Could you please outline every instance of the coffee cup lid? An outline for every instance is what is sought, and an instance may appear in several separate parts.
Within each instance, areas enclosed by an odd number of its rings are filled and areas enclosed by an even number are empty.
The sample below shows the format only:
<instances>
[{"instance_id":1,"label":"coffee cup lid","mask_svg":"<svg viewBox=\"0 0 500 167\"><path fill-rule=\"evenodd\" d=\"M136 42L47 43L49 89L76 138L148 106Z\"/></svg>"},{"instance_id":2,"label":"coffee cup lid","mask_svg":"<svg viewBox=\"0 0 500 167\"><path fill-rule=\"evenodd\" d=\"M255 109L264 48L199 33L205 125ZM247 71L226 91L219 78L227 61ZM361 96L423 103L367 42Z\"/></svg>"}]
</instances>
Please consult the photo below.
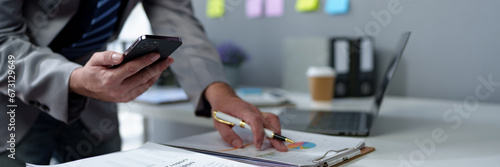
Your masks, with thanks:
<instances>
[{"instance_id":1,"label":"coffee cup lid","mask_svg":"<svg viewBox=\"0 0 500 167\"><path fill-rule=\"evenodd\" d=\"M333 68L328 66L312 66L308 68L306 75L312 77L310 76L319 77L330 77L335 76L335 72Z\"/></svg>"}]
</instances>

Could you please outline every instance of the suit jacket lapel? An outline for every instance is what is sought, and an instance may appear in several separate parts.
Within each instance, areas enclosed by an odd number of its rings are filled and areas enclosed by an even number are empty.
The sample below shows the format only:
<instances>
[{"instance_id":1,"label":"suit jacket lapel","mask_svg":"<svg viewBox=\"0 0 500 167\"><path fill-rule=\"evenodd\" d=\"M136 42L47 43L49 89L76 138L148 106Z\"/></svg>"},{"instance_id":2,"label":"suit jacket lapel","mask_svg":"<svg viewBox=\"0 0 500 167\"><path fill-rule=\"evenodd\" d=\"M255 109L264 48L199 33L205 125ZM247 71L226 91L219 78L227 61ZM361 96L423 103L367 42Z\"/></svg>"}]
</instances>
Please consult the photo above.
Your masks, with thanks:
<instances>
[{"instance_id":1,"label":"suit jacket lapel","mask_svg":"<svg viewBox=\"0 0 500 167\"><path fill-rule=\"evenodd\" d=\"M112 40L116 39L120 33L123 27L126 20L135 6L136 6L139 1L140 3L140 0L122 0L122 4L125 4L123 8L122 9L124 10L122 10L120 15L119 18L117 29L114 33L112 37Z\"/></svg>"},{"instance_id":2,"label":"suit jacket lapel","mask_svg":"<svg viewBox=\"0 0 500 167\"><path fill-rule=\"evenodd\" d=\"M41 46L46 46L50 43L69 21L76 12L77 11L80 0L66 0L62 1L52 0L42 1L45 3L36 3L39 1L25 1L24 11L23 15L24 15L31 35L35 37L37 44Z\"/></svg>"},{"instance_id":3,"label":"suit jacket lapel","mask_svg":"<svg viewBox=\"0 0 500 167\"><path fill-rule=\"evenodd\" d=\"M80 1L81 0L47 0L45 4L36 3L31 1L25 2L25 8L24 13L31 35L35 37L37 44L41 46L48 46L52 40L53 40L69 21L77 11ZM111 38L113 40L117 38L125 22L127 17L130 15L131 11L137 4L141 0L123 0L124 7L119 18L117 29Z\"/></svg>"}]
</instances>

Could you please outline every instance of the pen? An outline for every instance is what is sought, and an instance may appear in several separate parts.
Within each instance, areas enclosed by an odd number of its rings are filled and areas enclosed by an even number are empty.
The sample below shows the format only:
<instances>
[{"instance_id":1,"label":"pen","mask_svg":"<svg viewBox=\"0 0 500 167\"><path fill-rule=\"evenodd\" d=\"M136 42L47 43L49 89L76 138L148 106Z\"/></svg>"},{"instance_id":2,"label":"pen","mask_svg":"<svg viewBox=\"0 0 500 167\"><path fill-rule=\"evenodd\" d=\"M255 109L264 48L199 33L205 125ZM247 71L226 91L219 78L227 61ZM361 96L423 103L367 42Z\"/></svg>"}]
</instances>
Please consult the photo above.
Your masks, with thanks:
<instances>
[{"instance_id":1,"label":"pen","mask_svg":"<svg viewBox=\"0 0 500 167\"><path fill-rule=\"evenodd\" d=\"M213 111L213 118L219 122L233 126L237 124L242 128L248 129L251 130L251 127L248 125L242 120L226 114L222 112L217 111ZM294 141L284 136L282 136L271 131L272 130L264 129L265 133L266 136L270 138L280 140L289 143L294 143Z\"/></svg>"}]
</instances>

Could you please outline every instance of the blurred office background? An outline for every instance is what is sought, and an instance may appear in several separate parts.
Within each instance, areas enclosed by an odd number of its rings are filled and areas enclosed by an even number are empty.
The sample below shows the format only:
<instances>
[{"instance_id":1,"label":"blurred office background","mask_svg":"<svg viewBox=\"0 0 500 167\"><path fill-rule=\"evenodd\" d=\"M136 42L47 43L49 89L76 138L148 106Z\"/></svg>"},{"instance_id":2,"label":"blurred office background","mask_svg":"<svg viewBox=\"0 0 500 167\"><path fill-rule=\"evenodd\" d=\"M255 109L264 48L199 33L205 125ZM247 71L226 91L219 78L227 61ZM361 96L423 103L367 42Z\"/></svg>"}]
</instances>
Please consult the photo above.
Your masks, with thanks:
<instances>
[{"instance_id":1,"label":"blurred office background","mask_svg":"<svg viewBox=\"0 0 500 167\"><path fill-rule=\"evenodd\" d=\"M284 41L291 38L332 37L338 36L345 37L353 37L358 35L356 29L374 37L375 45L376 63L377 67L386 67L396 47L402 32L407 31L412 31L412 35L406 49L403 61L397 72L397 76L391 85L390 94L419 97L462 100L466 97L475 95L475 89L480 83L477 77L492 75L494 81L500 81L500 49L499 45L500 35L500 22L498 21L500 1L490 0L479 1L459 0L442 0L438 1L424 0L351 0L349 13L342 15L327 15L321 6L326 0L320 0L320 6L317 11L308 13L300 13L295 10L295 0L285 0L284 15L280 17L249 19L245 16L245 0L227 0L225 8L230 8L222 18L214 19L207 18L205 14L206 1L193 1L195 10L199 20L204 24L209 38L216 43L227 40L233 40L245 47L253 59L242 66L240 82L244 84L253 85L279 87L285 84L283 78L285 66L285 59L295 59L291 56L306 56L314 60L314 54L306 55L285 55ZM400 13L391 13L389 20L382 13L390 11L390 4L399 2ZM500 102L500 93L496 93L485 101ZM384 68L378 68L378 74L383 73ZM295 75L305 75L304 71Z\"/></svg>"},{"instance_id":2,"label":"blurred office background","mask_svg":"<svg viewBox=\"0 0 500 167\"><path fill-rule=\"evenodd\" d=\"M288 83L286 75L297 75L305 78L305 71L289 70L289 66L297 66L299 70L311 65L321 65L324 51L312 52L308 54L296 54L289 42L302 41L304 45L297 49L324 49L326 44L317 41L333 37L354 37L365 34L374 38L377 75L383 73L394 53L401 34L407 31L413 31L395 78L389 87L389 94L404 96L458 100L463 100L469 96L475 96L477 86L484 85L479 78L489 80L489 76L496 82L500 82L500 22L498 21L500 1L492 0L471 1L467 0L351 0L348 13L339 15L330 15L324 12L323 6L326 0L320 0L320 6L316 11L304 13L295 11L296 0L285 0L283 16L271 17L248 18L245 13L245 0L226 0L226 12L222 18L207 18L206 13L207 0L193 0L193 6L197 17L203 24L210 40L216 45L226 41L232 41L243 47L251 58L241 66L239 73L239 84L244 85L268 87L282 87ZM150 33L144 13L138 8L128 21L128 25L121 35L122 39L133 40L140 34ZM493 92L484 102L500 102L500 86L488 89L481 89L481 94ZM398 12L390 12L396 4ZM304 64L300 62L305 59L311 60Z\"/></svg>"},{"instance_id":3,"label":"blurred office background","mask_svg":"<svg viewBox=\"0 0 500 167\"><path fill-rule=\"evenodd\" d=\"M294 50L287 45L291 41L304 41L301 49L324 49L317 41L333 37L356 37L362 35L368 35L374 38L377 74L382 73L394 54L401 34L406 31L413 31L405 52L403 61L397 72L397 76L391 84L390 94L417 97L463 100L467 96L475 95L475 88L480 85L479 76L487 79L490 74L493 81L500 81L500 49L499 45L500 35L500 22L498 21L500 1L488 0L473 2L466 0L443 0L439 1L421 0L379 0L365 1L351 0L348 13L339 15L330 15L324 12L323 7L325 0L320 0L320 7L314 12L296 12L295 7L296 0L285 0L283 16L276 17L248 18L245 13L245 0L226 0L225 5L226 10L224 16L217 18L208 18L206 14L207 0L196 0L193 4L196 16L203 24L210 40L216 45L227 41L231 41L243 47L250 57L240 68L238 82L242 85L273 87L283 87L287 81L285 76L292 72L286 70L287 62L294 63L306 58L319 65L323 57L315 52L308 54L292 54ZM139 6L129 19L124 31L120 39L133 41L139 34L150 33L147 18ZM484 101L500 102L500 93L494 93L491 97ZM305 71L293 71L297 76L305 77ZM304 68L309 64L292 64ZM391 12L393 8L398 12Z\"/></svg>"}]
</instances>

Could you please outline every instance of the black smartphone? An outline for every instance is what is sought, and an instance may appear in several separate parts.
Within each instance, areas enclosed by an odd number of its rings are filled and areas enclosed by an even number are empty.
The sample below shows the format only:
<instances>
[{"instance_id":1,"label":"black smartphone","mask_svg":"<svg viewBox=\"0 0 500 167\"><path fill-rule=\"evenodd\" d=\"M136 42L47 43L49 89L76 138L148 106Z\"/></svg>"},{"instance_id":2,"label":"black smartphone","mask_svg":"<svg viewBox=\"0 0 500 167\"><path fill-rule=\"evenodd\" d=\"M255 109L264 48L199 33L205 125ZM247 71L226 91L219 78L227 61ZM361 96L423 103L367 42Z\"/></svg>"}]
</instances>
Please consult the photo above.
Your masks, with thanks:
<instances>
[{"instance_id":1,"label":"black smartphone","mask_svg":"<svg viewBox=\"0 0 500 167\"><path fill-rule=\"evenodd\" d=\"M165 36L151 35L141 35L124 53L123 61L120 64L112 66L115 68L120 65L130 61L141 56L143 56L149 53L156 52L160 53L160 57L157 61L165 59L169 57L176 49L182 45L182 40L178 37Z\"/></svg>"}]
</instances>

